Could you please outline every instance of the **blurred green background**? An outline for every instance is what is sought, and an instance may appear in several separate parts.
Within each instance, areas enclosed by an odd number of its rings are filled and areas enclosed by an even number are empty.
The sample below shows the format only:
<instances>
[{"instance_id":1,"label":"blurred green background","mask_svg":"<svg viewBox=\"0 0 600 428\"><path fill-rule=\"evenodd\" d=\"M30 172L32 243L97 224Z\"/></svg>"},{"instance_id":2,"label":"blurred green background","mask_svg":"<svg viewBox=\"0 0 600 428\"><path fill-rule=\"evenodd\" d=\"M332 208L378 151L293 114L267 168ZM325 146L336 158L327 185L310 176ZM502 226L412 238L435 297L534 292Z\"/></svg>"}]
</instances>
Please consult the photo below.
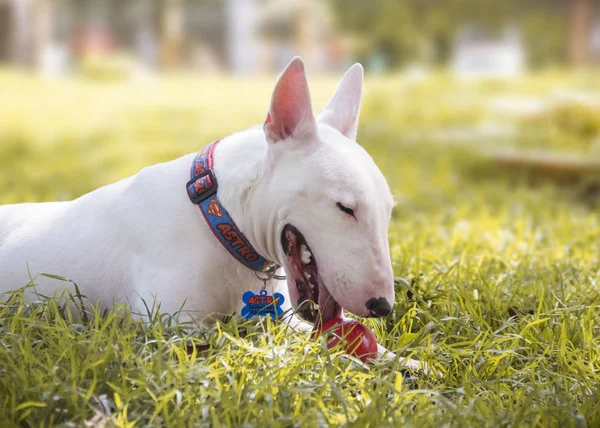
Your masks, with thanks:
<instances>
[{"instance_id":1,"label":"blurred green background","mask_svg":"<svg viewBox=\"0 0 600 428\"><path fill-rule=\"evenodd\" d=\"M135 173L142 167L196 151L209 142L264 120L275 77L251 77L171 75L149 80L99 82L78 76L56 80L10 71L0 73L3 88L0 100L0 203L7 203L72 199L95 188ZM600 85L600 80L593 72L576 74L555 72L524 76L515 81L458 81L448 72L437 72L424 78L408 78L402 74L367 78L359 140L371 153L389 179L396 183L396 197L422 190L428 176L434 189L447 169L467 180L473 176L469 172L494 169L496 180L527 176L524 182L534 184L541 180L567 191L577 189L593 206L596 201L596 180L600 151L598 136L600 129L600 108L575 99L578 94L592 95ZM336 88L338 77L309 75L315 108L319 111ZM443 170L433 168L427 158L433 155L448 158ZM420 153L423 157L418 164L407 164L408 153Z\"/></svg>"},{"instance_id":2,"label":"blurred green background","mask_svg":"<svg viewBox=\"0 0 600 428\"><path fill-rule=\"evenodd\" d=\"M448 156L448 168L465 175L465 156L451 156L454 152L475 154L469 169L489 170L489 165L511 177L525 173L536 182L541 179L568 186L594 205L598 192L595 180L600 164L600 82L595 65L600 61L600 4L590 0L503 1L455 0L442 1L278 0L142 0L129 2L81 0L0 0L0 203L70 199L138 171L141 167L195 151L212 140L263 121L276 75L293 55L301 55L306 62L317 112L333 92L341 73L355 60L365 64L367 81L359 142L371 149L387 176L398 181L397 196L413 192L418 180L407 175L414 165L405 165L406 151L437 152ZM419 174L444 175L425 166Z\"/></svg>"},{"instance_id":3,"label":"blurred green background","mask_svg":"<svg viewBox=\"0 0 600 428\"><path fill-rule=\"evenodd\" d=\"M197 151L211 141L263 121L277 75L293 55L301 55L306 62L315 110L319 111L332 94L345 68L359 59L366 67L365 93L358 140L371 153L389 181L398 202L390 235L404 234L403 246L420 241L414 225L429 222L431 234L470 223L472 236L462 238L477 243L485 231L502 235L505 228L530 218L544 219L533 225L557 234L549 241L560 247L574 232L561 236L560 230L576 218L582 225L597 215L600 198L600 81L596 66L600 56L600 4L586 0L503 2L462 0L440 1L269 1L251 0L203 1L163 0L130 2L78 0L2 0L0 8L0 203L68 200L137 172L142 167ZM397 247L393 254L397 275L406 274L412 249ZM436 250L445 243L439 242L430 250L433 264ZM511 257L522 257L522 252L511 249Z\"/></svg>"}]
</instances>

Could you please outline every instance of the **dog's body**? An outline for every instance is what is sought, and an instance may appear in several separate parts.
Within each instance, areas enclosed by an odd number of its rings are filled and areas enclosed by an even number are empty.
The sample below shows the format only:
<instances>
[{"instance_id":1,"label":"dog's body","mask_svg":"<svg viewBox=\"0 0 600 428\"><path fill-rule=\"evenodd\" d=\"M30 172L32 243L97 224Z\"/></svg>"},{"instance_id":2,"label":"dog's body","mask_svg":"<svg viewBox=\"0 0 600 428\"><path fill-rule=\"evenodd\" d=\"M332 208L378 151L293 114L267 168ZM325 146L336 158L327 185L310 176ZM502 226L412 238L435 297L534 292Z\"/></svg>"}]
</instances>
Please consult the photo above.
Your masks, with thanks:
<instances>
[{"instance_id":1,"label":"dog's body","mask_svg":"<svg viewBox=\"0 0 600 428\"><path fill-rule=\"evenodd\" d=\"M142 300L160 302L162 312L175 313L183 306L183 312L197 320L211 321L213 315L239 313L242 304L241 295L248 290L258 292L263 284L249 269L236 261L211 233L197 206L191 203L185 191L185 184L189 179L189 169L195 154L190 154L175 160L145 168L136 175L103 187L70 202L37 203L0 206L0 282L2 289L16 288L29 282L29 274L46 273L68 277L74 281L91 302L98 302L101 307L109 307L115 302L129 302L135 310L145 310ZM219 184L219 197L240 228L261 254L268 258L272 253L265 240L266 234L256 235L252 232L267 229L269 218L261 217L260 206L246 198L246 204L241 203L240 193L246 190L248 199L260 189L260 166L266 144L257 137L263 129L250 129L224 139L215 154L216 173ZM43 295L52 295L55 289L64 285L51 278L39 276L35 279L36 291ZM268 286L287 296L286 282L272 279ZM239 173L248 172L256 176L239 180Z\"/></svg>"},{"instance_id":2,"label":"dog's body","mask_svg":"<svg viewBox=\"0 0 600 428\"><path fill-rule=\"evenodd\" d=\"M387 231L392 205L391 193L382 175L366 152L354 142L362 93L362 67L356 65L347 73L338 90L319 118L314 119L302 62L295 58L278 80L264 127L254 127L223 139L214 152L214 171L218 184L218 197L247 239L259 254L285 268L287 281L270 280L267 289L285 295L284 310L308 300L318 303L321 321L340 316L343 308L361 316L383 316L389 313L394 300L393 278L387 240ZM30 274L47 273L69 277L91 301L107 308L115 302L128 302L134 310L144 312L144 302L158 300L162 312L175 313L183 307L183 315L201 321L241 312L243 292L250 290L258 293L263 284L250 270L234 259L213 235L197 206L191 203L185 190L194 154L146 168L134 176L99 189L70 202L0 206L0 291L18 288L30 282ZM64 285L51 278L39 276L35 280L37 292L48 296Z\"/></svg>"}]
</instances>

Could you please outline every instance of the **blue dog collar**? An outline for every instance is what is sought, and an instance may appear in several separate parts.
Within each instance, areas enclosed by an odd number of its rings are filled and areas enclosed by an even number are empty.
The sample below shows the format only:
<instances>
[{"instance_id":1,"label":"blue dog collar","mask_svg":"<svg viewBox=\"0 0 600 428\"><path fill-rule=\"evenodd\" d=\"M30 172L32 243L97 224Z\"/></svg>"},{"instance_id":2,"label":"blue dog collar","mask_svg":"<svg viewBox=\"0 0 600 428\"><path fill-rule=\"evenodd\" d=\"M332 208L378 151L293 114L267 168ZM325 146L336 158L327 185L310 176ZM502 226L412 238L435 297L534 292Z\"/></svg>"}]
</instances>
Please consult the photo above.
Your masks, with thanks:
<instances>
[{"instance_id":1,"label":"blue dog collar","mask_svg":"<svg viewBox=\"0 0 600 428\"><path fill-rule=\"evenodd\" d=\"M213 168L213 156L214 150L221 138L204 147L195 158L192 164L190 175L191 179L186 186L187 193L192 203L198 205L206 221L214 235L231 255L251 270L269 273L274 273L279 266L261 256L252 246L244 235L239 229L223 205L219 201L217 193L218 186Z\"/></svg>"}]
</instances>

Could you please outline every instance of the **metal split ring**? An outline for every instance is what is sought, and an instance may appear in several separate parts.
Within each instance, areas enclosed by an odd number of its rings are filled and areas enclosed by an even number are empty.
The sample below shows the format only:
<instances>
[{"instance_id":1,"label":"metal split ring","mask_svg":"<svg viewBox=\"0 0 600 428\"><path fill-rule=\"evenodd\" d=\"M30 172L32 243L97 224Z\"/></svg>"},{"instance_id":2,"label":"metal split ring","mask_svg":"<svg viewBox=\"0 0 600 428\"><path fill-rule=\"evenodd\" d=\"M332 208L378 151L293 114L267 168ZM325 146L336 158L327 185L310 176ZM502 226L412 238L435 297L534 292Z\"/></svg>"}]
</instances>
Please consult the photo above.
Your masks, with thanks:
<instances>
[{"instance_id":1,"label":"metal split ring","mask_svg":"<svg viewBox=\"0 0 600 428\"><path fill-rule=\"evenodd\" d=\"M252 271L253 275L258 279L262 281L266 284L266 282L272 279L281 280L285 280L287 277L284 275L277 275L275 274L277 270L278 269L272 269L274 270L270 273L266 273L267 277L262 277L258 275L257 271Z\"/></svg>"}]
</instances>

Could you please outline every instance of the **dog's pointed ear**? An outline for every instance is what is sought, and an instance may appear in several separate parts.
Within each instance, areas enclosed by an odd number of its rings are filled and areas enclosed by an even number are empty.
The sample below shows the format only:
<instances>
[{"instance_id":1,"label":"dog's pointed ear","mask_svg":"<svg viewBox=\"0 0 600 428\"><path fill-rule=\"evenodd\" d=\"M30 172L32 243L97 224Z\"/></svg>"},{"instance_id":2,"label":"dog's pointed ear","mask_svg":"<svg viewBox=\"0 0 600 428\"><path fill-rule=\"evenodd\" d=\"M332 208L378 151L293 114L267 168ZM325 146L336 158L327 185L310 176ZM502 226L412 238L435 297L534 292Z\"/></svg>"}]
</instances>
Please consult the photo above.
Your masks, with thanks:
<instances>
[{"instance_id":1,"label":"dog's pointed ear","mask_svg":"<svg viewBox=\"0 0 600 428\"><path fill-rule=\"evenodd\" d=\"M303 61L298 57L294 57L287 66L279 78L274 89L268 114L263 127L267 141L271 143L278 143L290 137L297 141L309 140L316 135L316 123L313 113L310 94L307 81Z\"/></svg>"},{"instance_id":2,"label":"dog's pointed ear","mask_svg":"<svg viewBox=\"0 0 600 428\"><path fill-rule=\"evenodd\" d=\"M362 96L362 92L364 76L364 71L361 63L356 63L347 71L333 96L329 101L325 108L318 118L319 122L330 125L348 138L354 141L356 140L359 115Z\"/></svg>"}]
</instances>

